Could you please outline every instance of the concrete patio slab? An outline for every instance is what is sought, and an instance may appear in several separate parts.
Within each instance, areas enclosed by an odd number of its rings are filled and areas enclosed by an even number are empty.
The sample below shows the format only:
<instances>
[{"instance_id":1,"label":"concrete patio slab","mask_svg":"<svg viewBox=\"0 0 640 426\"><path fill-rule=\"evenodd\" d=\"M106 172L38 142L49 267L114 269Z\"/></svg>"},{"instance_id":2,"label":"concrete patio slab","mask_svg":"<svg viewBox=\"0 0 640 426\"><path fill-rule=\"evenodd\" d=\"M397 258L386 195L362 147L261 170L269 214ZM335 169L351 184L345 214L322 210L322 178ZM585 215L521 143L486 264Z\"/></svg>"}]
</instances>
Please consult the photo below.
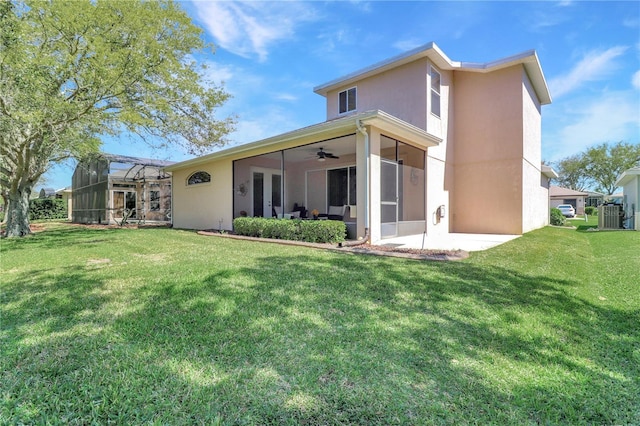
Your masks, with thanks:
<instances>
[{"instance_id":1,"label":"concrete patio slab","mask_svg":"<svg viewBox=\"0 0 640 426\"><path fill-rule=\"evenodd\" d=\"M447 234L434 236L421 234L383 239L376 245L387 246L391 246L399 248L443 250L463 250L468 252L485 250L499 245L519 237L520 235L479 234L478 234L451 233Z\"/></svg>"}]
</instances>

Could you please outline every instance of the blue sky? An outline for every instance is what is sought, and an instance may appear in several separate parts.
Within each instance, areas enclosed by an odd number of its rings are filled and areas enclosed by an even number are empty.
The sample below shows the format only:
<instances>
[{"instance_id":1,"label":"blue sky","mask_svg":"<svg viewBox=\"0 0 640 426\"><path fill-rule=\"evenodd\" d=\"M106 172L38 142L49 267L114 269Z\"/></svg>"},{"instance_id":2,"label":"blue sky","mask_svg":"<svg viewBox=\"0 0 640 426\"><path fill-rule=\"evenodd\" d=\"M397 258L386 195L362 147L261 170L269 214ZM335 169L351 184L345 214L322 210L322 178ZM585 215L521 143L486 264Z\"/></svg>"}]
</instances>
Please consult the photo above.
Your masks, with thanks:
<instances>
[{"instance_id":1,"label":"blue sky","mask_svg":"<svg viewBox=\"0 0 640 426\"><path fill-rule=\"evenodd\" d=\"M231 2L194 1L181 3L184 9L205 32L205 38L216 46L215 54L201 54L196 57L209 66L208 75L234 96L219 112L219 116L237 115L237 130L229 136L232 145L258 140L325 120L325 99L313 92L313 87L427 43L433 41L454 61L489 62L532 49L536 49L554 102L542 108L542 130L543 160L556 161L596 144L623 140L635 144L640 143L640 1L445 2L335 1ZM191 157L178 149L161 150L149 148L126 137L105 139L103 150L107 152L180 161ZM71 184L72 165L58 167L47 176L46 186L60 188Z\"/></svg>"}]
</instances>

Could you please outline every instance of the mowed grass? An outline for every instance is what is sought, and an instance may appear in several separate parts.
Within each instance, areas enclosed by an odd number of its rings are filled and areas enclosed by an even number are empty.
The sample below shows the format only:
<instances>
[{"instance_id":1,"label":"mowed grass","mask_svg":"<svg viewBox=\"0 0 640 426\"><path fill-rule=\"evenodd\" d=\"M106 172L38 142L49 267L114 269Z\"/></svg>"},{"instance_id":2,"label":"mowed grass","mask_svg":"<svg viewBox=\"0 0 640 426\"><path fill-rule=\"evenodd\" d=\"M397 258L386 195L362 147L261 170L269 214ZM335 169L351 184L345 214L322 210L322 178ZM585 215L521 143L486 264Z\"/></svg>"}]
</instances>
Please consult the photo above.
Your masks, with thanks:
<instances>
[{"instance_id":1,"label":"mowed grass","mask_svg":"<svg viewBox=\"0 0 640 426\"><path fill-rule=\"evenodd\" d=\"M544 228L489 251L475 253L464 262L429 262L369 256L202 236L186 231L163 229L96 229L53 224L45 231L22 240L1 240L0 424L382 424L640 424L640 232L587 232L589 222L577 230Z\"/></svg>"}]
</instances>

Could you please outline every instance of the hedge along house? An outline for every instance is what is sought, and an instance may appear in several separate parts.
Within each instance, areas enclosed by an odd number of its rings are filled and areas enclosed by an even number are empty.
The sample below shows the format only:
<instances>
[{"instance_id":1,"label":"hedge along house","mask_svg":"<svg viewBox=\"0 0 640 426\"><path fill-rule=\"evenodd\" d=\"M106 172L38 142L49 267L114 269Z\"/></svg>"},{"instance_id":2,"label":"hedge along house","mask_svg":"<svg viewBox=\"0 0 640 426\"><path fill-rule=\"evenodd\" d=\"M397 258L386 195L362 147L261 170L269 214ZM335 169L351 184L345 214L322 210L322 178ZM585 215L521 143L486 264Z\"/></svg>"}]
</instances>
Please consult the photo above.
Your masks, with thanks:
<instances>
[{"instance_id":1,"label":"hedge along house","mask_svg":"<svg viewBox=\"0 0 640 426\"><path fill-rule=\"evenodd\" d=\"M161 169L174 163L174 162L102 153L96 157L80 161L77 165L72 178L72 223L87 223L109 224L122 223L124 219L141 223L170 223L171 215L171 174Z\"/></svg>"},{"instance_id":2,"label":"hedge along house","mask_svg":"<svg viewBox=\"0 0 640 426\"><path fill-rule=\"evenodd\" d=\"M451 61L433 42L416 49L317 87L314 91L327 99L327 121L266 139L235 147L169 166L164 169L173 173L174 227L197 229L231 229L233 218L246 214L252 216L292 215L298 210L340 213L350 229L349 238L363 238L368 233L373 244L388 237L416 234L479 233L520 234L548 224L548 172L541 168L541 105L552 102L536 53L531 51L487 64L473 64ZM206 176L194 181L193 176Z\"/></svg>"}]
</instances>

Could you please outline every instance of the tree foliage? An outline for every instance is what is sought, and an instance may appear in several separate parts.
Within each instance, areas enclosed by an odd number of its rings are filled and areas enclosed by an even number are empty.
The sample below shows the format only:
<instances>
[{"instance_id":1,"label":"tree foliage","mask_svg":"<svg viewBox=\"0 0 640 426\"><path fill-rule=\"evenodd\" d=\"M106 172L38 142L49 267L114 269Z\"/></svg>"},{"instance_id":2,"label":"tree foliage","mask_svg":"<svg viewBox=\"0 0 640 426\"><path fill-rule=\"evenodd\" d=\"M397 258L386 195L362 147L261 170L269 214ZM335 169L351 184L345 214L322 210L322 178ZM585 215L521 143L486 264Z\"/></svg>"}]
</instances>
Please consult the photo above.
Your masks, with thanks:
<instances>
[{"instance_id":1,"label":"tree foliage","mask_svg":"<svg viewBox=\"0 0 640 426\"><path fill-rule=\"evenodd\" d=\"M7 233L10 237L28 234L28 199L35 182L53 163L97 151L100 145L99 136L131 132L148 141L177 144L193 153L201 153L213 146L223 144L225 135L232 129L233 119L216 120L214 111L229 98L223 89L206 80L192 54L207 47L201 39L201 31L173 1L64 1L44 2L28 1L0 2L0 163L0 185L9 202Z\"/></svg>"},{"instance_id":2,"label":"tree foliage","mask_svg":"<svg viewBox=\"0 0 640 426\"><path fill-rule=\"evenodd\" d=\"M614 144L603 143L590 148L581 153L566 158L557 162L556 166L559 176L556 180L559 185L565 187L580 191L590 189L610 195L614 193L616 189L615 182L622 172L632 167L640 165L640 144L632 144L622 141Z\"/></svg>"},{"instance_id":3,"label":"tree foliage","mask_svg":"<svg viewBox=\"0 0 640 426\"><path fill-rule=\"evenodd\" d=\"M585 170L586 166L584 156L581 154L577 154L559 161L556 166L557 171L559 176L556 180L559 186L572 189L578 191L584 191L589 186L590 182Z\"/></svg>"},{"instance_id":4,"label":"tree foliage","mask_svg":"<svg viewBox=\"0 0 640 426\"><path fill-rule=\"evenodd\" d=\"M616 189L615 183L618 177L626 170L636 165L640 165L640 145L634 145L623 142L618 142L617 144L609 145L604 143L590 148L584 153L585 161L585 172L594 183L596 191L611 195Z\"/></svg>"}]
</instances>

